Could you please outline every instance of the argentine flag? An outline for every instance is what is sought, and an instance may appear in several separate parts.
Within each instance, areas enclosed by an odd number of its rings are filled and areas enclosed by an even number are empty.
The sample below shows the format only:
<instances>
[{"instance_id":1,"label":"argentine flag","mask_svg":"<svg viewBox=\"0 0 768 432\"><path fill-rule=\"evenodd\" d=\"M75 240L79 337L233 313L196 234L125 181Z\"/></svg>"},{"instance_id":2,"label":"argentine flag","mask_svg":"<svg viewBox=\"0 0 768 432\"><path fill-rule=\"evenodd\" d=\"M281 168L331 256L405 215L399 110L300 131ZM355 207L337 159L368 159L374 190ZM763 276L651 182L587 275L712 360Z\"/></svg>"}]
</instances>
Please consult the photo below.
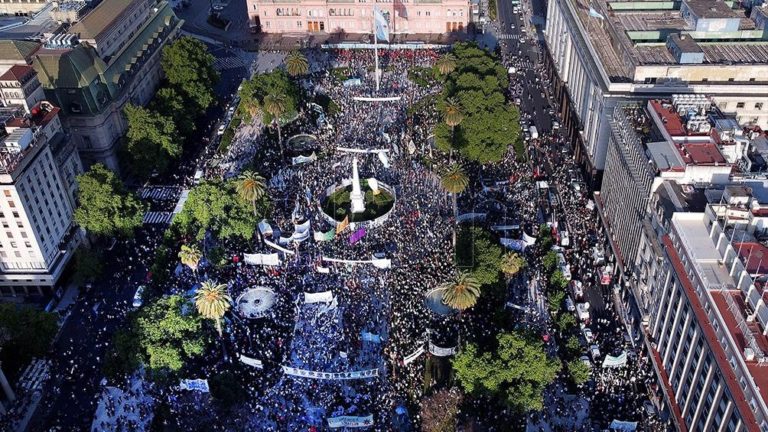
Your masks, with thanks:
<instances>
[{"instance_id":1,"label":"argentine flag","mask_svg":"<svg viewBox=\"0 0 768 432\"><path fill-rule=\"evenodd\" d=\"M379 40L389 42L389 25L385 17L379 9L378 7L374 7L374 29L375 37Z\"/></svg>"}]
</instances>

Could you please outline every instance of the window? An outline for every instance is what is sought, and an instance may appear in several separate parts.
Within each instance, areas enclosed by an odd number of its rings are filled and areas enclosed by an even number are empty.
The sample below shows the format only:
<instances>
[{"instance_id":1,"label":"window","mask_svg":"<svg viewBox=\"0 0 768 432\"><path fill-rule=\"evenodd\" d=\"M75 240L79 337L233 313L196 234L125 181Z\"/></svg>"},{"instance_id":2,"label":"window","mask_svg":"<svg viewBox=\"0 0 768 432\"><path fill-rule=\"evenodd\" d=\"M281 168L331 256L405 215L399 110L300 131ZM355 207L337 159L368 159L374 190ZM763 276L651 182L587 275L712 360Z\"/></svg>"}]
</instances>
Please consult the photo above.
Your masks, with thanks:
<instances>
[{"instance_id":1,"label":"window","mask_svg":"<svg viewBox=\"0 0 768 432\"><path fill-rule=\"evenodd\" d=\"M19 213L17 211L13 211L12 214L14 218L19 218Z\"/></svg>"},{"instance_id":2,"label":"window","mask_svg":"<svg viewBox=\"0 0 768 432\"><path fill-rule=\"evenodd\" d=\"M13 201L8 201L8 206L12 208L15 208L15 202Z\"/></svg>"},{"instance_id":3,"label":"window","mask_svg":"<svg viewBox=\"0 0 768 432\"><path fill-rule=\"evenodd\" d=\"M9 231L6 231L6 234L7 238L13 238L13 233Z\"/></svg>"},{"instance_id":4,"label":"window","mask_svg":"<svg viewBox=\"0 0 768 432\"><path fill-rule=\"evenodd\" d=\"M763 103L761 102L757 102L756 104L755 102L754 108L757 110L762 110L763 106Z\"/></svg>"},{"instance_id":5,"label":"window","mask_svg":"<svg viewBox=\"0 0 768 432\"><path fill-rule=\"evenodd\" d=\"M11 197L11 193L9 189L8 191L7 189L3 191L6 198L7 197Z\"/></svg>"},{"instance_id":6,"label":"window","mask_svg":"<svg viewBox=\"0 0 768 432\"><path fill-rule=\"evenodd\" d=\"M733 78L728 78L728 82L733 82L736 80Z\"/></svg>"},{"instance_id":7,"label":"window","mask_svg":"<svg viewBox=\"0 0 768 432\"><path fill-rule=\"evenodd\" d=\"M744 108L745 106L745 102L738 102L737 105L737 109L740 108Z\"/></svg>"},{"instance_id":8,"label":"window","mask_svg":"<svg viewBox=\"0 0 768 432\"><path fill-rule=\"evenodd\" d=\"M32 248L32 246L31 242L27 241L25 241L25 247L28 248Z\"/></svg>"},{"instance_id":9,"label":"window","mask_svg":"<svg viewBox=\"0 0 768 432\"><path fill-rule=\"evenodd\" d=\"M21 221L17 221L17 227L21 228L25 227L23 225L23 222Z\"/></svg>"},{"instance_id":10,"label":"window","mask_svg":"<svg viewBox=\"0 0 768 432\"><path fill-rule=\"evenodd\" d=\"M753 77L754 78L749 78L749 81L752 82L753 82L757 80Z\"/></svg>"}]
</instances>

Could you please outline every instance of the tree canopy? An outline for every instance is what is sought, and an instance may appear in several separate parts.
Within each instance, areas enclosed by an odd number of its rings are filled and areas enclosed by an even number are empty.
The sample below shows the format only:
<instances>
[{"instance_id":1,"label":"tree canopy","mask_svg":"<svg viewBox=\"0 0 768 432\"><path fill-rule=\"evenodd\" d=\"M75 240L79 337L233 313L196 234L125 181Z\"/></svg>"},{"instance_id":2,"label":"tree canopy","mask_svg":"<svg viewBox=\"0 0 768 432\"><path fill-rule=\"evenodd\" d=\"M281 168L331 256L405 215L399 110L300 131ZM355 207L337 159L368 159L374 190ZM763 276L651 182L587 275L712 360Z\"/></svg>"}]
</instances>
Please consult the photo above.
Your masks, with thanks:
<instances>
[{"instance_id":1,"label":"tree canopy","mask_svg":"<svg viewBox=\"0 0 768 432\"><path fill-rule=\"evenodd\" d=\"M236 190L236 181L203 183L192 189L182 211L174 218L174 223L183 232L189 235L193 235L199 240L203 240L206 230L210 230L216 236L222 238L238 238L249 240L253 237L258 217L254 215L254 207L261 218L267 214L269 207L266 197L261 197L255 206L239 197Z\"/></svg>"},{"instance_id":2,"label":"tree canopy","mask_svg":"<svg viewBox=\"0 0 768 432\"><path fill-rule=\"evenodd\" d=\"M272 72L264 74L257 74L250 80L244 82L240 95L241 97L241 104L244 108L245 112L250 113L261 112L263 121L266 124L272 123L273 115L264 108L264 98L271 94L273 95L280 94L285 96L284 112L280 117L282 123L296 116L300 98L300 94L299 89L284 70L278 69Z\"/></svg>"},{"instance_id":3,"label":"tree canopy","mask_svg":"<svg viewBox=\"0 0 768 432\"><path fill-rule=\"evenodd\" d=\"M0 354L0 360L7 372L20 369L34 357L41 357L45 356L58 329L57 319L54 314L41 311L35 308L8 303L0 303Z\"/></svg>"},{"instance_id":4,"label":"tree canopy","mask_svg":"<svg viewBox=\"0 0 768 432\"><path fill-rule=\"evenodd\" d=\"M78 197L79 205L74 214L75 221L90 233L99 236L132 235L134 230L142 224L143 216L143 207L139 200L132 194L126 191L123 184L114 173L101 164L95 164L86 172L77 176L77 181L79 186Z\"/></svg>"},{"instance_id":5,"label":"tree canopy","mask_svg":"<svg viewBox=\"0 0 768 432\"><path fill-rule=\"evenodd\" d=\"M463 115L462 121L454 129L453 140L450 126L445 123L438 124L435 129L436 144L443 150L449 150L452 146L467 158L482 163L497 162L502 159L509 145L515 142L520 131L519 124L519 112L515 106L507 103L505 95L508 85L507 72L503 65L489 53L479 48L473 43L460 43L454 45L452 54L455 59L455 67L447 76L444 89L438 102L438 111L445 112L446 101L451 100L457 102Z\"/></svg>"},{"instance_id":6,"label":"tree canopy","mask_svg":"<svg viewBox=\"0 0 768 432\"><path fill-rule=\"evenodd\" d=\"M148 178L153 171L164 172L170 167L171 163L182 154L182 146L173 119L148 109L130 104L123 109L129 126L126 136L127 141L125 151L128 157L129 167L134 174L141 178Z\"/></svg>"},{"instance_id":7,"label":"tree canopy","mask_svg":"<svg viewBox=\"0 0 768 432\"><path fill-rule=\"evenodd\" d=\"M458 237L456 251L457 264L458 268L469 272L473 278L477 280L480 284L485 285L496 283L499 279L501 262L504 251L489 232L479 227L472 226L472 227L463 226L460 231Z\"/></svg>"},{"instance_id":8,"label":"tree canopy","mask_svg":"<svg viewBox=\"0 0 768 432\"><path fill-rule=\"evenodd\" d=\"M205 335L202 331L202 317L197 314L193 305L184 306L187 300L180 296L175 295L162 298L143 307L136 316L133 326L143 359L150 370L158 373L175 372L181 370L190 359L200 356L204 353L207 341Z\"/></svg>"},{"instance_id":9,"label":"tree canopy","mask_svg":"<svg viewBox=\"0 0 768 432\"><path fill-rule=\"evenodd\" d=\"M173 87L162 87L156 93L150 105L152 110L164 116L171 118L179 133L185 138L189 138L196 129L195 122L195 116L190 115L187 102L184 95L180 91Z\"/></svg>"},{"instance_id":10,"label":"tree canopy","mask_svg":"<svg viewBox=\"0 0 768 432\"><path fill-rule=\"evenodd\" d=\"M421 418L421 428L422 432L455 432L457 424L457 416L459 412L459 408L463 398L461 392L455 389L444 389L436 392L432 395L425 398L421 404L420 414Z\"/></svg>"},{"instance_id":11,"label":"tree canopy","mask_svg":"<svg viewBox=\"0 0 768 432\"><path fill-rule=\"evenodd\" d=\"M181 91L187 100L192 101L198 113L204 111L214 103L215 99L213 87L219 80L219 76L213 66L214 58L209 52L205 44L196 38L183 36L164 48L162 53L161 66L169 83Z\"/></svg>"},{"instance_id":12,"label":"tree canopy","mask_svg":"<svg viewBox=\"0 0 768 432\"><path fill-rule=\"evenodd\" d=\"M488 394L499 398L512 408L520 412L543 409L543 392L547 385L553 382L561 368L559 360L548 358L543 343L531 335L512 332L497 335L498 346L492 351L480 352L476 344L469 343L452 361L456 378L467 393Z\"/></svg>"},{"instance_id":13,"label":"tree canopy","mask_svg":"<svg viewBox=\"0 0 768 432\"><path fill-rule=\"evenodd\" d=\"M579 385L583 384L589 380L591 375L591 367L578 358L567 363L568 372L572 380L575 384Z\"/></svg>"}]
</instances>

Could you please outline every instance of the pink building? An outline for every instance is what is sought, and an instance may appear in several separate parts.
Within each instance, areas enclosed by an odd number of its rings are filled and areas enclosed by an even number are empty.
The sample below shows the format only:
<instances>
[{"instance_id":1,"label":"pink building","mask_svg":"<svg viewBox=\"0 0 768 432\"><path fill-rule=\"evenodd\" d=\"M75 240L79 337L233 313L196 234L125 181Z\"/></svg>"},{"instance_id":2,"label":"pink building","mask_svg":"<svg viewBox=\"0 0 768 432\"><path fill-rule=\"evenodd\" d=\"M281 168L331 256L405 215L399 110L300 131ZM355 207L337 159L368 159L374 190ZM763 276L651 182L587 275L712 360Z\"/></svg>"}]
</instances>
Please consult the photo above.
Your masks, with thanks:
<instances>
[{"instance_id":1,"label":"pink building","mask_svg":"<svg viewBox=\"0 0 768 432\"><path fill-rule=\"evenodd\" d=\"M359 34L372 33L373 6L378 5L389 21L391 34L431 34L462 31L466 30L470 15L470 5L468 0L397 0L393 2L378 2L363 0L247 0L251 28L255 31L259 30L266 33L336 33Z\"/></svg>"}]
</instances>

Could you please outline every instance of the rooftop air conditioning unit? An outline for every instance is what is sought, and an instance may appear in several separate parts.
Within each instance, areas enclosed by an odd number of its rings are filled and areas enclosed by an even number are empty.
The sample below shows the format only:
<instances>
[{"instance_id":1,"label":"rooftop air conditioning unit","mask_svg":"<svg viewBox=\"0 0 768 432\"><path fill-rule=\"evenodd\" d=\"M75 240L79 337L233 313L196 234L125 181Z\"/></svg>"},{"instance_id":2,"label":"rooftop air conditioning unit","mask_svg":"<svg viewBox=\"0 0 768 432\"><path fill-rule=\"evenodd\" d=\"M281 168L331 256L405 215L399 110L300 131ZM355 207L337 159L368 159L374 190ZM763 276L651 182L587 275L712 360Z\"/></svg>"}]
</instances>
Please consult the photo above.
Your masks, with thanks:
<instances>
[{"instance_id":1,"label":"rooftop air conditioning unit","mask_svg":"<svg viewBox=\"0 0 768 432\"><path fill-rule=\"evenodd\" d=\"M755 354L752 348L748 347L747 346L744 350L744 352L745 360L750 362L755 361Z\"/></svg>"}]
</instances>

